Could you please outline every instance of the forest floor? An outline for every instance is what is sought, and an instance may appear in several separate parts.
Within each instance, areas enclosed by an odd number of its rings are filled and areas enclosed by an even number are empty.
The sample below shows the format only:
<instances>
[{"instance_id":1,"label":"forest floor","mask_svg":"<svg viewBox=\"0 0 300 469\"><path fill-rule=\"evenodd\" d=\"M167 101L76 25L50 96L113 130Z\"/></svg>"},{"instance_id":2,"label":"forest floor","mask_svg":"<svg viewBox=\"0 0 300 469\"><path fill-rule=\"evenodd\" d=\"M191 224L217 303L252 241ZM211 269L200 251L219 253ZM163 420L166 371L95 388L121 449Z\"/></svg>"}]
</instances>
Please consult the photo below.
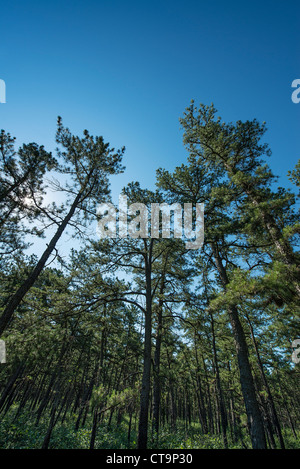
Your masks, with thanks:
<instances>
[{"instance_id":1,"label":"forest floor","mask_svg":"<svg viewBox=\"0 0 300 469\"><path fill-rule=\"evenodd\" d=\"M47 430L49 419L42 419L36 426L35 416L26 411L16 418L15 410L11 409L5 416L0 417L0 449L41 449ZM195 423L187 428L181 422L176 429L162 428L158 439L153 439L150 430L148 449L225 449L221 435L205 434L200 433L199 424ZM98 427L95 445L95 449L137 449L137 426L135 421L128 441L128 421L126 416L121 423L109 425L105 422ZM87 421L85 427L75 431L74 426L74 421L71 417L62 424L58 422L53 431L48 449L89 449L91 434L91 422ZM251 448L249 437L245 435L235 443L229 435L229 449L242 449ZM300 443L288 430L283 432L286 449L300 449Z\"/></svg>"}]
</instances>

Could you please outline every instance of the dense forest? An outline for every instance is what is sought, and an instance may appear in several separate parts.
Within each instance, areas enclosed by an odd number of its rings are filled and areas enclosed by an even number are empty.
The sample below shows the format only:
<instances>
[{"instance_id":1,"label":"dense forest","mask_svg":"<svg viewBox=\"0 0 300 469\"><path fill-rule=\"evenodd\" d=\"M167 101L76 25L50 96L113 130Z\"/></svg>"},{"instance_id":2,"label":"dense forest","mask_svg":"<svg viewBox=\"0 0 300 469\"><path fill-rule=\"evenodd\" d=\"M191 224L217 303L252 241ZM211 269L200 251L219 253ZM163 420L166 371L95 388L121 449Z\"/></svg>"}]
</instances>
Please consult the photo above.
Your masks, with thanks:
<instances>
[{"instance_id":1,"label":"dense forest","mask_svg":"<svg viewBox=\"0 0 300 469\"><path fill-rule=\"evenodd\" d=\"M147 448L278 449L299 447L300 417L298 354L294 344L299 337L300 290L298 189L300 185L300 161L288 174L293 189L280 187L268 161L271 151L266 141L267 126L255 120L224 123L213 105L196 105L192 101L180 120L185 152L185 161L173 170L157 168L155 189L142 188L139 182L133 181L122 190L129 203L158 204L204 204L204 241L201 249L186 249L185 238L165 237L132 237L98 238L96 231L98 205L111 200L110 180L126 170L126 148L115 149L100 136L93 136L85 129L82 136L74 136L58 117L55 155L36 143L27 143L16 149L15 138L2 129L0 139L0 254L1 258L0 335L6 346L6 363L0 364L0 449L26 448L143 449ZM49 192L57 196L56 202L47 202ZM71 238L72 249L61 248Z\"/></svg>"}]
</instances>

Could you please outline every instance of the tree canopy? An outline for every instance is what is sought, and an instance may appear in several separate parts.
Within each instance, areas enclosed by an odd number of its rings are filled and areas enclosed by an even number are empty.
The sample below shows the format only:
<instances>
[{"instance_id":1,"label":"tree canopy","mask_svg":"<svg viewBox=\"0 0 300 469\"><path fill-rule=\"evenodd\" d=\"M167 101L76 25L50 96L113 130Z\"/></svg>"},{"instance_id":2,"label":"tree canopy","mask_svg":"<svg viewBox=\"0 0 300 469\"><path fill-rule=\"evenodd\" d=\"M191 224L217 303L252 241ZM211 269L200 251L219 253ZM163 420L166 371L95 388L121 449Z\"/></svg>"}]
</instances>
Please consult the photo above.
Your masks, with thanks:
<instances>
[{"instance_id":1,"label":"tree canopy","mask_svg":"<svg viewBox=\"0 0 300 469\"><path fill-rule=\"evenodd\" d=\"M134 207L126 216L135 235L100 238L91 228L99 223L98 205L111 203L110 177L124 172L123 160L125 149L116 150L100 136L93 136L85 129L82 136L74 136L58 117L56 139L58 146L55 157L36 143L25 144L16 151L14 138L2 129L0 136L0 255L1 259L0 316L0 335L6 346L6 363L0 364L0 448L196 448L296 448L299 431L299 363L295 342L299 337L300 290L299 217L296 192L279 186L269 164L271 151L265 141L267 126L255 120L224 123L214 106L197 105L192 101L180 120L187 157L175 169L157 168L156 189L142 188L138 181L130 182L121 192ZM151 234L151 218L143 219L140 207L163 204L204 204L204 243L199 249L187 248L184 237L173 237L176 222L173 211L170 217L171 237L163 236L162 224L156 227L158 236L142 236L141 225L144 220ZM64 241L67 228L78 241L67 253L59 251L58 240ZM47 192L50 188L65 197L61 205L47 203ZM42 255L30 254L28 247L38 240L45 243ZM299 185L299 162L288 174L297 191ZM124 215L115 207L118 221Z\"/></svg>"}]
</instances>

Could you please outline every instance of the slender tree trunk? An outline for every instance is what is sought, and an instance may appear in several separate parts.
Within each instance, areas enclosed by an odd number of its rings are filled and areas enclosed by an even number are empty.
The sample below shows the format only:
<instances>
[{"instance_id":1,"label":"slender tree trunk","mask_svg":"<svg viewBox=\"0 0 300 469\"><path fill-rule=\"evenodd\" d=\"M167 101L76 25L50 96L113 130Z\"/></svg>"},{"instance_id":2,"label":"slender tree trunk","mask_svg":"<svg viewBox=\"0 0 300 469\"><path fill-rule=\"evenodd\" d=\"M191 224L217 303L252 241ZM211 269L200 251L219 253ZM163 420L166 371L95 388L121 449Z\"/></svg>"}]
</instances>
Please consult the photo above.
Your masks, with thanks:
<instances>
[{"instance_id":1,"label":"slender tree trunk","mask_svg":"<svg viewBox=\"0 0 300 469\"><path fill-rule=\"evenodd\" d=\"M216 384L217 397L218 405L220 410L220 414L222 433L223 441L226 450L228 448L227 433L226 435L227 429L227 420L224 402L223 393L221 386L218 360L216 346L215 333L214 324L214 320L212 314L210 314L211 319L212 339L214 362L215 366Z\"/></svg>"},{"instance_id":2,"label":"slender tree trunk","mask_svg":"<svg viewBox=\"0 0 300 469\"><path fill-rule=\"evenodd\" d=\"M202 428L203 433L206 434L208 433L207 418L207 414L205 406L204 397L203 395L204 393L202 389L202 384L200 374L200 366L197 349L196 333L194 338L195 350L195 355L197 367L196 378L198 391L197 389L197 394L199 405L199 417Z\"/></svg>"},{"instance_id":3,"label":"slender tree trunk","mask_svg":"<svg viewBox=\"0 0 300 469\"><path fill-rule=\"evenodd\" d=\"M164 272L163 277L160 289L160 297L158 305L157 322L156 342L155 346L154 361L154 374L153 397L153 423L152 427L155 434L158 439L159 428L160 406L160 398L161 394L160 383L160 357L161 353L162 333L162 318L163 302L162 297L164 290Z\"/></svg>"},{"instance_id":4,"label":"slender tree trunk","mask_svg":"<svg viewBox=\"0 0 300 469\"><path fill-rule=\"evenodd\" d=\"M254 383L248 356L248 349L243 329L239 318L237 306L233 305L228 307L229 316L235 342L240 376L240 380L248 421L248 423L253 449L266 449L266 443L262 417L260 411L256 396ZM226 287L229 282L225 269L223 265L216 245L212 243L212 249L215 261L224 289L226 290Z\"/></svg>"},{"instance_id":5,"label":"slender tree trunk","mask_svg":"<svg viewBox=\"0 0 300 469\"><path fill-rule=\"evenodd\" d=\"M272 395L264 370L262 362L260 356L256 339L255 339L253 327L247 314L247 320L250 328L252 340L253 342L257 358L260 372L263 383L267 392L268 400L268 404L270 407L272 419L274 425L280 442L281 449L285 449L285 446L278 417L276 409Z\"/></svg>"},{"instance_id":6,"label":"slender tree trunk","mask_svg":"<svg viewBox=\"0 0 300 469\"><path fill-rule=\"evenodd\" d=\"M132 426L132 422L133 410L131 409L129 409L129 422L128 426L127 441L128 448L130 448L131 431Z\"/></svg>"},{"instance_id":7,"label":"slender tree trunk","mask_svg":"<svg viewBox=\"0 0 300 469\"><path fill-rule=\"evenodd\" d=\"M51 437L52 432L55 425L56 407L55 405L54 405L51 412L51 416L48 428L42 445L42 449L48 449Z\"/></svg>"},{"instance_id":8,"label":"slender tree trunk","mask_svg":"<svg viewBox=\"0 0 300 469\"><path fill-rule=\"evenodd\" d=\"M156 346L154 358L154 378L153 401L154 399L153 406L153 423L152 427L157 439L159 430L160 401L160 358L161 338L161 334L158 329L162 326L158 324L157 329Z\"/></svg>"},{"instance_id":9,"label":"slender tree trunk","mask_svg":"<svg viewBox=\"0 0 300 469\"><path fill-rule=\"evenodd\" d=\"M144 356L144 360L141 392L140 399L139 429L138 436L138 449L147 449L148 427L149 399L150 393L151 362L151 341L152 319L152 298L151 275L151 250L149 256L145 259L146 281L146 299L145 322ZM152 246L152 239L151 244Z\"/></svg>"},{"instance_id":10,"label":"slender tree trunk","mask_svg":"<svg viewBox=\"0 0 300 469\"><path fill-rule=\"evenodd\" d=\"M212 405L211 398L211 394L209 382L209 377L208 373L207 368L203 354L201 356L205 378L206 390L205 392L207 396L207 402L208 412L207 410L208 417L208 421L209 431L214 434L214 423Z\"/></svg>"},{"instance_id":11,"label":"slender tree trunk","mask_svg":"<svg viewBox=\"0 0 300 469\"><path fill-rule=\"evenodd\" d=\"M37 264L33 270L27 278L10 299L4 310L4 311L0 319L0 336L2 335L8 324L12 318L14 312L30 289L38 278L56 245L72 217L82 197L81 191L76 197L68 213L58 228L55 234L52 238Z\"/></svg>"},{"instance_id":12,"label":"slender tree trunk","mask_svg":"<svg viewBox=\"0 0 300 469\"><path fill-rule=\"evenodd\" d=\"M61 351L58 362L51 376L51 377L47 390L39 407L37 411L36 420L36 424L37 426L39 422L42 414L44 410L47 406L49 402L51 393L55 385L58 381L61 375L62 371L62 362L65 356L69 346L68 341L66 341L63 345Z\"/></svg>"},{"instance_id":13,"label":"slender tree trunk","mask_svg":"<svg viewBox=\"0 0 300 469\"><path fill-rule=\"evenodd\" d=\"M90 445L89 449L94 449L95 442L96 436L97 426L98 416L98 412L97 407L94 411L93 416L93 421L92 430L91 434Z\"/></svg>"},{"instance_id":14,"label":"slender tree trunk","mask_svg":"<svg viewBox=\"0 0 300 469\"><path fill-rule=\"evenodd\" d=\"M1 412L4 407L5 401L6 401L8 397L13 391L15 385L18 379L23 373L25 369L25 363L22 362L17 368L16 370L8 382L1 396L0 401L0 410Z\"/></svg>"}]
</instances>

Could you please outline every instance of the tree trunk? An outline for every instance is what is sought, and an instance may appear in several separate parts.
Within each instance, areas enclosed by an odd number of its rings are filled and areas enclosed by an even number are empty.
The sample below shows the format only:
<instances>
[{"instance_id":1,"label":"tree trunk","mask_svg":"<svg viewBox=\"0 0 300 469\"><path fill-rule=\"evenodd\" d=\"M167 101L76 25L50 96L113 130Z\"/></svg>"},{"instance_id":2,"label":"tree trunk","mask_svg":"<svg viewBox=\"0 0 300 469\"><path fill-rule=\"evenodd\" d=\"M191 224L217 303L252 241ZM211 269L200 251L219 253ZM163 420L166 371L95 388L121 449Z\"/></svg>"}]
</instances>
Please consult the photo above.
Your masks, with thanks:
<instances>
[{"instance_id":1,"label":"tree trunk","mask_svg":"<svg viewBox=\"0 0 300 469\"><path fill-rule=\"evenodd\" d=\"M222 431L222 435L225 448L226 449L228 448L228 444L226 432L227 432L227 420L224 402L223 394L221 386L218 360L216 348L215 332L214 325L214 320L212 315L210 312L211 321L212 337L213 353L215 369L216 381L217 399L218 405L220 412L221 425Z\"/></svg>"},{"instance_id":2,"label":"tree trunk","mask_svg":"<svg viewBox=\"0 0 300 469\"><path fill-rule=\"evenodd\" d=\"M51 437L52 432L55 425L56 406L54 406L51 412L51 416L48 428L42 445L42 449L48 449Z\"/></svg>"},{"instance_id":3,"label":"tree trunk","mask_svg":"<svg viewBox=\"0 0 300 469\"><path fill-rule=\"evenodd\" d=\"M13 391L15 385L18 379L23 373L25 369L25 363L21 363L18 367L6 386L0 399L0 413L4 407L5 402L8 397Z\"/></svg>"},{"instance_id":4,"label":"tree trunk","mask_svg":"<svg viewBox=\"0 0 300 469\"><path fill-rule=\"evenodd\" d=\"M248 356L248 349L243 329L239 318L237 306L233 305L228 307L228 311L231 325L235 342L240 378L241 387L245 405L252 444L253 449L266 449L266 443L262 417L260 411L256 396L254 383ZM216 245L212 243L211 245L217 269L219 273L223 286L224 290L229 282L228 279L227 274L223 265Z\"/></svg>"},{"instance_id":5,"label":"tree trunk","mask_svg":"<svg viewBox=\"0 0 300 469\"><path fill-rule=\"evenodd\" d=\"M151 341L152 319L152 298L151 275L151 249L149 256L146 260L145 258L146 282L146 299L145 322L144 356L142 384L140 399L139 429L138 436L138 449L147 449L148 427L148 420L149 404L150 388L151 366ZM152 239L151 244L152 246Z\"/></svg>"},{"instance_id":6,"label":"tree trunk","mask_svg":"<svg viewBox=\"0 0 300 469\"><path fill-rule=\"evenodd\" d=\"M10 299L0 319L0 336L2 335L8 324L12 318L14 312L21 302L24 297L33 285L39 276L62 234L67 226L73 215L79 203L82 196L81 191L76 197L68 213L64 219L49 243L48 246L40 258L36 266L23 283Z\"/></svg>"},{"instance_id":7,"label":"tree trunk","mask_svg":"<svg viewBox=\"0 0 300 469\"><path fill-rule=\"evenodd\" d=\"M95 442L97 429L98 413L97 407L94 411L93 418L92 432L91 433L90 445L89 449L94 449Z\"/></svg>"},{"instance_id":8,"label":"tree trunk","mask_svg":"<svg viewBox=\"0 0 300 469\"><path fill-rule=\"evenodd\" d=\"M266 378L259 352L252 325L247 314L247 320L249 324L251 335L255 350L258 362L260 372L263 383L267 392L268 400L268 405L270 406L272 421L275 427L280 443L281 449L285 449L284 441L283 438L279 421L274 402L270 388Z\"/></svg>"},{"instance_id":9,"label":"tree trunk","mask_svg":"<svg viewBox=\"0 0 300 469\"><path fill-rule=\"evenodd\" d=\"M161 393L160 384L160 357L161 353L162 331L162 314L163 302L162 297L164 290L164 272L163 277L160 289L160 297L158 305L157 322L156 342L155 346L154 361L154 375L153 398L153 422L152 429L158 439L159 427L160 405L160 397Z\"/></svg>"}]
</instances>

